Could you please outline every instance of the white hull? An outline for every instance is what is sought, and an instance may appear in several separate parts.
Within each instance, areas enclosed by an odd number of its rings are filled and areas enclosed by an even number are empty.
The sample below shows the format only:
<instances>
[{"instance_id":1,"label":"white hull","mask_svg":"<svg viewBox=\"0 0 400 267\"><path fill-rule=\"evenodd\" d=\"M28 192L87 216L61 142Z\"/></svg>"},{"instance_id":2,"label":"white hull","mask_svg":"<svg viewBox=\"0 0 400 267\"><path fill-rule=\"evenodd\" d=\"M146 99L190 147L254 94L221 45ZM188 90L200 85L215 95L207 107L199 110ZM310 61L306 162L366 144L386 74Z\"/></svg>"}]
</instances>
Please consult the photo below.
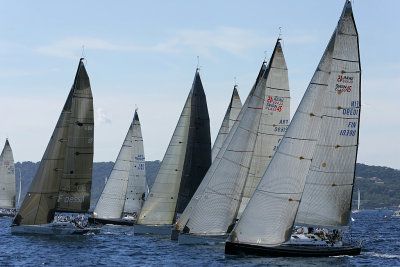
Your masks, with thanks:
<instances>
[{"instance_id":1,"label":"white hull","mask_svg":"<svg viewBox=\"0 0 400 267\"><path fill-rule=\"evenodd\" d=\"M228 237L228 235L224 235L216 236L217 235L211 236L202 235L186 234L180 233L178 239L178 243L181 245L208 245L225 244L226 240Z\"/></svg>"},{"instance_id":2,"label":"white hull","mask_svg":"<svg viewBox=\"0 0 400 267\"><path fill-rule=\"evenodd\" d=\"M137 235L143 234L156 235L168 235L170 236L172 231L175 227L175 225L143 225L138 224L134 225L134 234Z\"/></svg>"},{"instance_id":3,"label":"white hull","mask_svg":"<svg viewBox=\"0 0 400 267\"><path fill-rule=\"evenodd\" d=\"M86 227L88 228L78 228L69 223L50 223L52 224L36 225L27 225L11 226L11 233L14 234L43 235L79 235L91 233L95 233L96 234L100 232L100 228Z\"/></svg>"}]
</instances>

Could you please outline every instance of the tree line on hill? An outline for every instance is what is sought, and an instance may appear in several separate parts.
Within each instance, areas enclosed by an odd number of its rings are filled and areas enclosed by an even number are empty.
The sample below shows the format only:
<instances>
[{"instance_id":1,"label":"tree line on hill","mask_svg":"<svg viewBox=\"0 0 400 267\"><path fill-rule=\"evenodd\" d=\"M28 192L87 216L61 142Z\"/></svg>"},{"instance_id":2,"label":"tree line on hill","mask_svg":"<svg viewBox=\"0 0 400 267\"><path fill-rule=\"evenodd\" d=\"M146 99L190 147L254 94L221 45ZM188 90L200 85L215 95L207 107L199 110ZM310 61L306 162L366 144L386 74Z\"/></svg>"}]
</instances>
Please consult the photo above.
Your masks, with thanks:
<instances>
[{"instance_id":1,"label":"tree line on hill","mask_svg":"<svg viewBox=\"0 0 400 267\"><path fill-rule=\"evenodd\" d=\"M367 209L384 208L395 209L400 203L400 170L378 166L373 166L357 163L355 184L353 192L353 207L356 207L357 197L357 190L359 189L361 193L361 209ZM114 163L110 162L95 162L93 165L93 175L91 201L92 205L95 205L103 189L105 182L111 171ZM17 186L19 182L19 169L21 172L22 180L21 201L22 201L37 170L40 162L33 162L27 161L22 163L18 162L15 165L17 177ZM146 161L146 176L150 189L160 167L161 162L157 160L155 161Z\"/></svg>"}]
</instances>

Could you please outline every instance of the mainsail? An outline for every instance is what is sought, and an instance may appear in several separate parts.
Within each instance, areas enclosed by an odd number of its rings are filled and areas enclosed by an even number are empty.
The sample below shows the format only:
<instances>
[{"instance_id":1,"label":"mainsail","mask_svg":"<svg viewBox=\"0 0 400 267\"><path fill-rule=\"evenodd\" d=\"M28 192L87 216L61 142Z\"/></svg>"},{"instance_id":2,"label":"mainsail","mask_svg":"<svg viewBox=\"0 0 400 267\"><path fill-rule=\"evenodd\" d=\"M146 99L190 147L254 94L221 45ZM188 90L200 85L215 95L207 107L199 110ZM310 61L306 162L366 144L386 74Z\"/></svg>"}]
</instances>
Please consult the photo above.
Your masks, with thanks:
<instances>
[{"instance_id":1,"label":"mainsail","mask_svg":"<svg viewBox=\"0 0 400 267\"><path fill-rule=\"evenodd\" d=\"M132 146L133 125L132 121L129 128L121 148L106 184L93 212L93 217L106 219L111 218L121 218L124 207L129 176L133 160Z\"/></svg>"},{"instance_id":2,"label":"mainsail","mask_svg":"<svg viewBox=\"0 0 400 267\"><path fill-rule=\"evenodd\" d=\"M179 189L176 212L178 213L182 213L202 181L211 164L211 146L210 123L206 98L198 70L197 69L192 87L192 90L190 121L187 145L182 177Z\"/></svg>"},{"instance_id":3,"label":"mainsail","mask_svg":"<svg viewBox=\"0 0 400 267\"><path fill-rule=\"evenodd\" d=\"M70 91L46 150L44 154L37 172L30 186L19 211L13 222L13 225L33 225L46 224L51 222L57 209L56 207L59 200L63 200L62 205L66 209L70 203L76 203L75 207L82 208L74 210L87 211L90 198L90 188L91 180L93 149L93 114L92 99L89 79L81 58L79 64L74 83ZM70 163L67 164L66 158L71 157L75 158L83 155L83 159L73 160L75 164L76 168ZM62 177L66 177L63 183L63 195L59 197L59 193ZM73 180L67 178L75 178L76 184L70 184ZM74 197L76 191L80 192L78 196ZM71 125L74 128L78 127L81 129L70 129ZM75 149L72 145L76 145ZM68 192L64 191L68 188Z\"/></svg>"},{"instance_id":4,"label":"mainsail","mask_svg":"<svg viewBox=\"0 0 400 267\"><path fill-rule=\"evenodd\" d=\"M201 181L211 162L211 145L209 129L209 121L206 100L198 69L197 69L191 90L188 96L172 138L165 154L155 181L143 206L137 224L150 225L169 225L175 222L176 215L178 207L183 210L191 198Z\"/></svg>"},{"instance_id":5,"label":"mainsail","mask_svg":"<svg viewBox=\"0 0 400 267\"><path fill-rule=\"evenodd\" d=\"M125 202L123 212L129 214L139 214L143 205L145 199L147 187L145 160L143 139L139 117L137 111L135 111L134 119L132 129L132 162L131 167L129 173L129 177L126 192Z\"/></svg>"},{"instance_id":6,"label":"mainsail","mask_svg":"<svg viewBox=\"0 0 400 267\"><path fill-rule=\"evenodd\" d=\"M5 143L4 147L0 156L0 208L13 209L15 208L16 185L15 180L15 169L13 155L8 139L7 139Z\"/></svg>"},{"instance_id":7,"label":"mainsail","mask_svg":"<svg viewBox=\"0 0 400 267\"><path fill-rule=\"evenodd\" d=\"M225 150L221 150L217 158L221 157L218 161L214 161L213 165L218 164L216 168L211 167L205 178L206 181L209 175L212 176L207 185L196 206L195 206L183 231L185 233L205 235L222 235L226 234L236 218L245 184L251 164L257 137L259 134L259 123L266 123L262 117L263 115L269 117L269 113L263 114L264 106L264 102L266 95L266 88L278 85L268 81L271 79L281 79L280 75L270 72L274 69L283 69L282 62L283 54L279 40L278 40L267 69L253 91L248 105L240 121L235 128L232 128L231 132L233 136L231 140L227 138L226 142L229 142ZM284 91L288 88L280 88ZM265 109L270 108L265 105ZM289 102L287 98L285 102Z\"/></svg>"},{"instance_id":8,"label":"mainsail","mask_svg":"<svg viewBox=\"0 0 400 267\"><path fill-rule=\"evenodd\" d=\"M348 218L351 197L346 197L347 192L351 194L354 177L354 171L351 175L347 174L351 164L354 169L358 140L358 126L360 106L360 71L358 47L358 39L351 8L350 2L346 2L342 15L302 100L271 162L231 235L231 242L263 245L268 246L279 245L289 240L297 212L298 219L307 222L322 222L321 218L332 218L319 215L321 210L326 208L326 212L334 212L335 219L341 223ZM322 194L326 194L330 202L324 201ZM316 213L305 213L314 208L316 208ZM337 206L341 213L334 210L331 206ZM299 210L299 205L304 205L303 211ZM300 217L302 213L312 218ZM323 202L320 209L316 202ZM310 189L305 188L306 179ZM309 207L302 202L308 202ZM321 189L313 191L315 187ZM344 156L345 162L340 158ZM347 152L338 152L342 150Z\"/></svg>"},{"instance_id":9,"label":"mainsail","mask_svg":"<svg viewBox=\"0 0 400 267\"><path fill-rule=\"evenodd\" d=\"M230 103L226 111L224 118L217 136L213 146L212 149L212 161L214 161L224 142L233 125L235 122L242 107L242 104L239 95L237 91L237 85L235 85L232 94L231 98Z\"/></svg>"}]
</instances>

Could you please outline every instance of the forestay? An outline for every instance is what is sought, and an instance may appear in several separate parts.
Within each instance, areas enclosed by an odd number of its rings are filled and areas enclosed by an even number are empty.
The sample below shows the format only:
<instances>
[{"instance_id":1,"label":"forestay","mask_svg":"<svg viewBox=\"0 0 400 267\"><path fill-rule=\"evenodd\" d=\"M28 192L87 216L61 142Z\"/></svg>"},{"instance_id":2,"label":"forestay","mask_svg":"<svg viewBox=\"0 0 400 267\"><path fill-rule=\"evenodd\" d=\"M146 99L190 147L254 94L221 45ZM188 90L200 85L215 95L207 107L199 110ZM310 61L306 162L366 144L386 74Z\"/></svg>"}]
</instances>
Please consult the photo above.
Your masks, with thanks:
<instances>
[{"instance_id":1,"label":"forestay","mask_svg":"<svg viewBox=\"0 0 400 267\"><path fill-rule=\"evenodd\" d=\"M124 206L130 170L132 163L132 141L133 129L132 122L129 128L121 148L106 184L93 212L93 216L96 218L102 218L106 219L111 218L121 218Z\"/></svg>"},{"instance_id":2,"label":"forestay","mask_svg":"<svg viewBox=\"0 0 400 267\"><path fill-rule=\"evenodd\" d=\"M235 85L233 91L230 102L225 114L224 118L217 136L212 149L212 161L214 161L224 142L233 125L235 122L242 107L242 104L239 95L237 91L237 85Z\"/></svg>"},{"instance_id":3,"label":"forestay","mask_svg":"<svg viewBox=\"0 0 400 267\"><path fill-rule=\"evenodd\" d=\"M269 77L266 81L265 90L264 106L259 126L253 155L248 176L246 182L239 210L237 217L240 218L242 213L270 162L289 124L290 116L290 96L288 76L288 71L280 43L278 43L274 57L269 72Z\"/></svg>"},{"instance_id":4,"label":"forestay","mask_svg":"<svg viewBox=\"0 0 400 267\"><path fill-rule=\"evenodd\" d=\"M9 143L8 138L5 143L4 147L0 156L0 208L14 209L15 207L16 186L15 179L15 168L12 150Z\"/></svg>"},{"instance_id":5,"label":"forestay","mask_svg":"<svg viewBox=\"0 0 400 267\"><path fill-rule=\"evenodd\" d=\"M324 130L322 126L327 118L333 119L333 110L345 107L351 107L351 103L342 102L339 98L334 98L327 96L333 92L340 96L344 96L347 92L339 92L333 82L338 70L337 67L332 67L332 62L337 61L337 56L342 55L338 59L351 61L355 58L345 56L343 46L339 45L338 36L342 29L348 26L341 26L349 21L341 19L328 45L300 104L271 162L231 235L231 242L259 244L270 246L281 244L289 240L296 215L310 168L314 170L314 162L319 156L315 154L317 143L320 144L319 138L324 138L321 134ZM331 130L340 134L338 127L344 127L344 125L337 124L335 120ZM347 2L342 17L346 14L348 8L351 13L351 5ZM331 112L324 114L329 107Z\"/></svg>"},{"instance_id":6,"label":"forestay","mask_svg":"<svg viewBox=\"0 0 400 267\"><path fill-rule=\"evenodd\" d=\"M361 103L360 98L360 64L357 29L354 20L350 3L344 9L337 29L331 65L331 73L328 83L328 90L322 113L322 123L312 163L307 177L303 195L296 219L296 223L329 226L344 226L348 224L350 216L352 195L354 183L354 176L358 144L360 112Z\"/></svg>"},{"instance_id":7,"label":"forestay","mask_svg":"<svg viewBox=\"0 0 400 267\"><path fill-rule=\"evenodd\" d=\"M124 213L132 214L133 213L139 214L141 210L145 197L147 188L146 171L143 139L139 117L136 110L134 117L132 132L132 162L131 167L129 172L129 176L128 183L126 191L126 196L124 208Z\"/></svg>"}]
</instances>

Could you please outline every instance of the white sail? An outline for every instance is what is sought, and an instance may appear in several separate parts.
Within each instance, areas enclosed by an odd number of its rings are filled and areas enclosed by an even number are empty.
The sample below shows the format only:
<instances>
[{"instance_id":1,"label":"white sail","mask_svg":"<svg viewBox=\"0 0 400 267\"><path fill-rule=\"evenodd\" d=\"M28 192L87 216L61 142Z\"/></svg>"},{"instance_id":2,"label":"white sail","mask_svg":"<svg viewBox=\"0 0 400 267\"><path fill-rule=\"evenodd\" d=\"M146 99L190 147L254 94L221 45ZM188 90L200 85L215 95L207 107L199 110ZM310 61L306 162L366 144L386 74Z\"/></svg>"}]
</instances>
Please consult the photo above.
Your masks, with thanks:
<instances>
[{"instance_id":1,"label":"white sail","mask_svg":"<svg viewBox=\"0 0 400 267\"><path fill-rule=\"evenodd\" d=\"M133 214L139 214L140 212L145 198L147 186L146 176L145 161L144 148L141 127L137 111L135 113L132 131L132 162L130 170L129 175L128 183L126 191L126 196L124 208L124 213Z\"/></svg>"},{"instance_id":2,"label":"white sail","mask_svg":"<svg viewBox=\"0 0 400 267\"><path fill-rule=\"evenodd\" d=\"M353 193L355 167L357 154L360 111L360 67L357 30L354 21L350 2L344 10L335 33L335 39L330 70L330 77L328 83L328 91L325 97L325 103L322 113L323 118L316 148L307 178L302 199L296 219L297 223L327 226L344 226L348 224L350 218L352 191Z\"/></svg>"},{"instance_id":3,"label":"white sail","mask_svg":"<svg viewBox=\"0 0 400 267\"><path fill-rule=\"evenodd\" d=\"M215 161L219 161L222 157L227 148L231 141L236 130L239 125L239 122L242 120L243 116L249 105L250 100L256 88L256 86L264 73L267 67L264 62L263 62L255 82L247 98L240 111L234 124L226 137L222 147L219 151L218 155L216 157ZM192 212L203 194L208 185L209 182L213 176L211 175L206 175L201 183L184 211L181 215L177 224L176 229L181 231L188 221ZM213 173L218 166L218 164L213 162L208 171L209 173Z\"/></svg>"},{"instance_id":4,"label":"white sail","mask_svg":"<svg viewBox=\"0 0 400 267\"><path fill-rule=\"evenodd\" d=\"M7 139L5 143L4 147L0 156L0 208L6 208L11 209L15 208L15 199L16 193L15 186L16 188L15 177L15 169L13 156L11 148L8 139Z\"/></svg>"},{"instance_id":5,"label":"white sail","mask_svg":"<svg viewBox=\"0 0 400 267\"><path fill-rule=\"evenodd\" d=\"M164 225L171 224L175 217L175 212L180 183L182 175L188 137L190 119L192 90L188 96L178 122L168 147L161 164L160 168L153 185L145 202L142 208L137 224L152 225Z\"/></svg>"},{"instance_id":6,"label":"white sail","mask_svg":"<svg viewBox=\"0 0 400 267\"><path fill-rule=\"evenodd\" d=\"M267 81L265 92L264 107L259 126L256 142L249 172L246 182L239 210L237 217L240 218L242 213L270 162L289 124L290 116L290 94L289 87L288 72L284 56L279 46L278 51L275 53L272 65L269 71L269 77Z\"/></svg>"},{"instance_id":7,"label":"white sail","mask_svg":"<svg viewBox=\"0 0 400 267\"><path fill-rule=\"evenodd\" d=\"M235 85L233 91L229 106L228 107L219 131L213 146L212 151L212 161L214 161L224 142L228 134L236 120L240 111L242 107L242 104L239 95L237 91L237 85Z\"/></svg>"},{"instance_id":8,"label":"white sail","mask_svg":"<svg viewBox=\"0 0 400 267\"><path fill-rule=\"evenodd\" d=\"M315 151L321 152L319 147L320 139L325 139L320 132L327 133L322 126L328 127L324 122L327 118L331 123L331 130L339 136L344 125L336 123L335 116L343 117L334 111L342 112L347 109L355 111L359 109L359 100L355 99L357 107L351 108L351 102L342 103L339 99L331 97L333 93L343 97L347 92L335 91L336 85L334 77L338 75L337 71L353 71L339 68L331 64L339 59L352 61L354 57L349 57L345 55L346 48L340 45L341 41L337 41L337 37L348 32L341 32L349 26L341 26L348 23L348 19L341 19L351 10L351 6L348 2L337 27L329 43L300 104L271 162L231 235L231 242L257 244L271 246L281 244L289 240L300 201L303 201L302 194L309 171L314 169L320 157ZM325 115L326 110L331 111ZM336 58L340 53L341 57ZM353 89L358 91L358 87ZM331 140L328 135L327 140ZM349 45L354 44L350 41Z\"/></svg>"},{"instance_id":9,"label":"white sail","mask_svg":"<svg viewBox=\"0 0 400 267\"><path fill-rule=\"evenodd\" d=\"M106 184L93 212L93 217L106 219L111 218L121 218L124 206L129 174L133 160L132 159L132 143L133 123L131 123L115 163Z\"/></svg>"}]
</instances>

